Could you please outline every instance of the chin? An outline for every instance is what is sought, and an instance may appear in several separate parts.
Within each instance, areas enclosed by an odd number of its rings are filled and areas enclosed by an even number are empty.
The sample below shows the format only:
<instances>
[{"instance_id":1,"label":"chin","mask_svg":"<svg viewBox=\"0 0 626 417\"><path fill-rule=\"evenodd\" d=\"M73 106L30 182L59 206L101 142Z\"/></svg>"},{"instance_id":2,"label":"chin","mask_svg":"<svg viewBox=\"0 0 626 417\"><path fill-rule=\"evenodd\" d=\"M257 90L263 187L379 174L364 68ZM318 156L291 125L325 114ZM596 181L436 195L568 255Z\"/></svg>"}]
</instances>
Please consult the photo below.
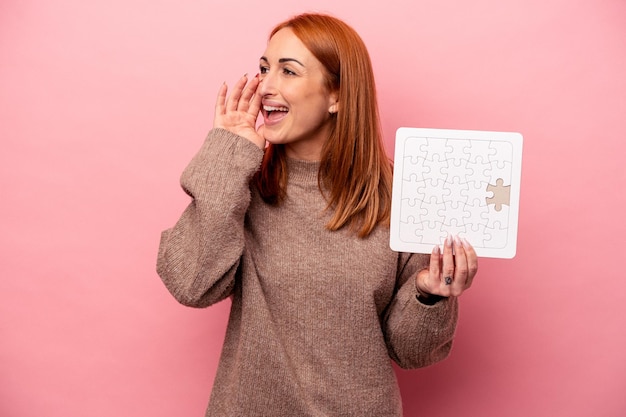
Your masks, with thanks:
<instances>
[{"instance_id":1,"label":"chin","mask_svg":"<svg viewBox=\"0 0 626 417\"><path fill-rule=\"evenodd\" d=\"M265 140L269 143L276 145L281 144L285 144L290 142L290 140L282 135L270 133L265 132Z\"/></svg>"}]
</instances>

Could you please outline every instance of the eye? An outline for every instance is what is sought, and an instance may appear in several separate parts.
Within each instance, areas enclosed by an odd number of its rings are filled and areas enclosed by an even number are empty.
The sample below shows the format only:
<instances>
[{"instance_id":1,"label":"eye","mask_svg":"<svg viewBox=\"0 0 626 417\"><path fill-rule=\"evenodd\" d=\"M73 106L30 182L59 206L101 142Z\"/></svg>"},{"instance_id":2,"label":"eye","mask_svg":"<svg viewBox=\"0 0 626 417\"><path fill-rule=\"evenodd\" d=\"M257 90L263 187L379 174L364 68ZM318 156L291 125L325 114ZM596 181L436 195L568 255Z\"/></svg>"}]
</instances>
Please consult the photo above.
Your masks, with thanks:
<instances>
[{"instance_id":1,"label":"eye","mask_svg":"<svg viewBox=\"0 0 626 417\"><path fill-rule=\"evenodd\" d=\"M265 73L269 72L269 67L261 65L259 68L260 75L261 74L267 74Z\"/></svg>"},{"instance_id":2,"label":"eye","mask_svg":"<svg viewBox=\"0 0 626 417\"><path fill-rule=\"evenodd\" d=\"M296 75L296 73L288 68L284 67L286 68L283 68L283 72L285 75L294 76Z\"/></svg>"}]
</instances>

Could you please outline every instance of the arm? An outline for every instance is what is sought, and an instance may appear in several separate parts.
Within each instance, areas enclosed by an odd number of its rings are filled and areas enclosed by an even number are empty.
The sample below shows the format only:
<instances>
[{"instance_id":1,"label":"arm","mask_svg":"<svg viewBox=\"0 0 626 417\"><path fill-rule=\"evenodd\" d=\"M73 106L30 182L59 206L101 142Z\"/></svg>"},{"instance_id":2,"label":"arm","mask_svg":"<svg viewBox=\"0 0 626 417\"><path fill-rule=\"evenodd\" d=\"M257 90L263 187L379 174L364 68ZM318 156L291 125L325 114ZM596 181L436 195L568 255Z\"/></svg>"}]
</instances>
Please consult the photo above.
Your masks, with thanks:
<instances>
[{"instance_id":1,"label":"arm","mask_svg":"<svg viewBox=\"0 0 626 417\"><path fill-rule=\"evenodd\" d=\"M429 259L428 255L410 254L400 254L399 263L398 290L386 312L383 327L390 356L399 366L406 369L424 367L435 363L447 357L450 351L456 327L458 312L458 303L455 297L443 298L431 305L422 302L416 283L418 272L429 266Z\"/></svg>"},{"instance_id":2,"label":"arm","mask_svg":"<svg viewBox=\"0 0 626 417\"><path fill-rule=\"evenodd\" d=\"M181 304L196 307L208 306L229 296L234 286L234 278L244 246L244 217L250 201L249 181L261 163L263 151L249 141L222 129L212 129L198 154L194 157L181 176L181 187L193 198L174 227L162 232L157 263L157 271L167 288Z\"/></svg>"},{"instance_id":3,"label":"arm","mask_svg":"<svg viewBox=\"0 0 626 417\"><path fill-rule=\"evenodd\" d=\"M192 201L174 227L162 232L157 263L157 271L168 289L178 301L185 305L197 307L208 306L229 296L233 290L235 276L244 247L244 219L250 200L249 181L261 164L265 140L254 128L261 104L260 97L256 92L260 81L257 76L247 84L247 77L243 75L236 83L231 95L227 98L227 86L223 83L218 92L214 118L214 129L210 132L201 149L182 174L181 184L186 193L192 197Z\"/></svg>"},{"instance_id":4,"label":"arm","mask_svg":"<svg viewBox=\"0 0 626 417\"><path fill-rule=\"evenodd\" d=\"M401 254L398 277L398 290L385 316L384 329L390 356L403 368L413 368L431 365L447 357L450 351L458 317L458 302L457 297L470 287L477 272L477 258L473 247L465 240L450 237L445 241L443 254L440 253L439 246L436 246L430 256L420 255Z\"/></svg>"}]
</instances>

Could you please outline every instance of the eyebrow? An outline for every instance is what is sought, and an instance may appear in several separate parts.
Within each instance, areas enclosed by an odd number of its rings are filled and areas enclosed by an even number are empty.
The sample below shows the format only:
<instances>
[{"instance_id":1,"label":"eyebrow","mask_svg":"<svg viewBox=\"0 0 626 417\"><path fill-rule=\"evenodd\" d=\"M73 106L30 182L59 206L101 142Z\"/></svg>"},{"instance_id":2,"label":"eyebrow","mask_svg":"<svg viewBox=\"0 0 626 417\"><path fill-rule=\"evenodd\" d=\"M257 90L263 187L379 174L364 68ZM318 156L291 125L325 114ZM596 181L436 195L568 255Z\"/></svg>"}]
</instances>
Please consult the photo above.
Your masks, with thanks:
<instances>
[{"instance_id":1,"label":"eyebrow","mask_svg":"<svg viewBox=\"0 0 626 417\"><path fill-rule=\"evenodd\" d=\"M290 62L294 62L298 64L303 67L305 67L305 65L301 63L301 62L294 58L281 58L277 61L280 63ZM263 56L259 59L268 63L269 63L268 59L264 56Z\"/></svg>"}]
</instances>

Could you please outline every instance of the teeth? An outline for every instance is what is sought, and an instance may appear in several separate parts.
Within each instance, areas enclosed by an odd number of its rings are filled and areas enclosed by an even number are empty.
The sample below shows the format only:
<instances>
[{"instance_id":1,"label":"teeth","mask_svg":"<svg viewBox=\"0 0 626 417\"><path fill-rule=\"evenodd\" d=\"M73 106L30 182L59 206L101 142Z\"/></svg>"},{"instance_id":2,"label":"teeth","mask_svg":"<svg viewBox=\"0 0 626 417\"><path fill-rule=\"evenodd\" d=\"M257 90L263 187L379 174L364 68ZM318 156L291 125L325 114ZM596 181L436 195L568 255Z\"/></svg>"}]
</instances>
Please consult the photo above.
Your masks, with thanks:
<instances>
[{"instance_id":1,"label":"teeth","mask_svg":"<svg viewBox=\"0 0 626 417\"><path fill-rule=\"evenodd\" d=\"M284 107L263 106L263 109L268 112L275 111L287 112L288 110L288 108Z\"/></svg>"}]
</instances>

